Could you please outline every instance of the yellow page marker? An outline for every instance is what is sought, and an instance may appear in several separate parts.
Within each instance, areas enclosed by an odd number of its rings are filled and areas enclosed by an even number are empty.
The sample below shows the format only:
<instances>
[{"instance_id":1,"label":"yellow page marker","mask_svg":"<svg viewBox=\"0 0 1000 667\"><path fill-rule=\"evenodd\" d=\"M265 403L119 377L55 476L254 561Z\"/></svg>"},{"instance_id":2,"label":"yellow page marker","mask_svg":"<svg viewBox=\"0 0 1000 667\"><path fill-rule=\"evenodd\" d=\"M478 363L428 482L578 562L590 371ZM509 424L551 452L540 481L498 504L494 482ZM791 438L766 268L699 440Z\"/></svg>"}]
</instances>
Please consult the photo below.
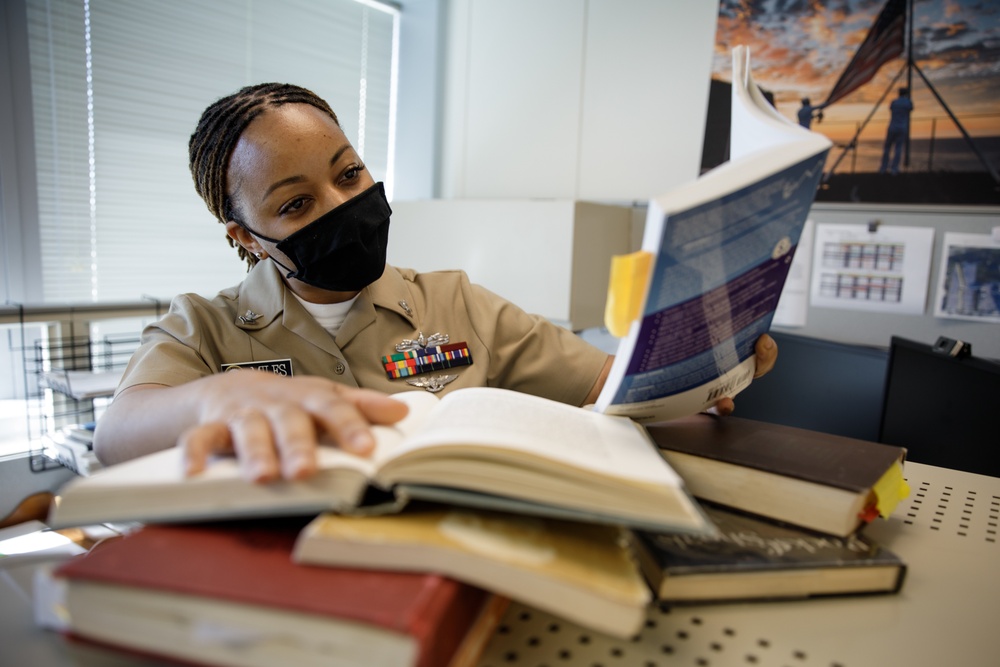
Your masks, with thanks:
<instances>
[{"instance_id":1,"label":"yellow page marker","mask_svg":"<svg viewBox=\"0 0 1000 667\"><path fill-rule=\"evenodd\" d=\"M876 508L881 517L888 518L895 509L899 502L908 496L910 489L904 477L901 463L897 461L886 472L873 487L876 497Z\"/></svg>"},{"instance_id":2,"label":"yellow page marker","mask_svg":"<svg viewBox=\"0 0 1000 667\"><path fill-rule=\"evenodd\" d=\"M638 318L648 281L653 257L652 253L644 250L624 255L617 255L612 257L608 294L605 312L605 325L611 334L617 337L624 337L628 332L631 322Z\"/></svg>"}]
</instances>

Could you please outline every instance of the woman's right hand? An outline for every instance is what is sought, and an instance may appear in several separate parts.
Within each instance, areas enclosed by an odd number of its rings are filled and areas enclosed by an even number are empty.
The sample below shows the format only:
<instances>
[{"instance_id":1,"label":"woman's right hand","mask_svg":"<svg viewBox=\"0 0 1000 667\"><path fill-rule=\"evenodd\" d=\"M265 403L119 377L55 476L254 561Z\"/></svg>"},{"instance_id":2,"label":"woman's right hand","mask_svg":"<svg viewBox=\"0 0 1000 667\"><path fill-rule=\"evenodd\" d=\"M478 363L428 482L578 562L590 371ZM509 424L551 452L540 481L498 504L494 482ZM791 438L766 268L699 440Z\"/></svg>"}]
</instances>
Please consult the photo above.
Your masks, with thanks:
<instances>
[{"instance_id":1,"label":"woman's right hand","mask_svg":"<svg viewBox=\"0 0 1000 667\"><path fill-rule=\"evenodd\" d=\"M284 377L260 371L243 370L209 376L177 387L138 385L120 392L99 423L94 445L101 461L113 462L171 446L183 446L187 475L202 471L212 454L234 453L247 480L265 482L280 478L302 479L316 473L316 447L320 440L331 442L354 454L369 455L375 444L369 425L394 423L406 416L407 406L385 394L371 390L346 387L321 377ZM144 436L144 446L137 448L133 440Z\"/></svg>"}]
</instances>

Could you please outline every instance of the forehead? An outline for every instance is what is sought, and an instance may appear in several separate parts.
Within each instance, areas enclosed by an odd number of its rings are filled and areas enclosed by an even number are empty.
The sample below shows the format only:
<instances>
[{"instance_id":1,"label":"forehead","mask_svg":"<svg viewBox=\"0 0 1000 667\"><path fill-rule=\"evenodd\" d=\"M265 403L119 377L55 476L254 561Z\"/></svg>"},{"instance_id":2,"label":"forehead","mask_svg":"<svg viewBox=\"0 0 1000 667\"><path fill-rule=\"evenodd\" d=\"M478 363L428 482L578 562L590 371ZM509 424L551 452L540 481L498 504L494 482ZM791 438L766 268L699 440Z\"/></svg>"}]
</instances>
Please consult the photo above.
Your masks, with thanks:
<instances>
[{"instance_id":1,"label":"forehead","mask_svg":"<svg viewBox=\"0 0 1000 667\"><path fill-rule=\"evenodd\" d=\"M289 172L299 173L317 163L325 165L334 152L349 142L341 129L331 117L321 110L306 104L287 104L268 109L250 123L239 138L230 158L228 176L232 187L256 175L269 178Z\"/></svg>"}]
</instances>

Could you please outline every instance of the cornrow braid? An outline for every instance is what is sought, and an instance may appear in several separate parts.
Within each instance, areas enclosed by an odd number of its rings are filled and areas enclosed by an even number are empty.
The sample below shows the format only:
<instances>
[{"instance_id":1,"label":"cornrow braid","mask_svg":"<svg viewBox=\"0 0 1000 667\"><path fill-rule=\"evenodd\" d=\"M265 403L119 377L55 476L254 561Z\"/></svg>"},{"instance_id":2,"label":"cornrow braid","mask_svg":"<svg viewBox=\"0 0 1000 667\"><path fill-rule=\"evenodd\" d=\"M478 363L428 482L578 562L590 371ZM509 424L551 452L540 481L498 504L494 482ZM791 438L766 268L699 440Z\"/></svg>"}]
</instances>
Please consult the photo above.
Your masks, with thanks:
<instances>
[{"instance_id":1,"label":"cornrow braid","mask_svg":"<svg viewBox=\"0 0 1000 667\"><path fill-rule=\"evenodd\" d=\"M224 224L233 218L232 202L227 194L226 179L230 157L242 133L255 118L268 109L295 103L308 104L326 113L339 125L337 116L326 102L310 90L290 84L264 83L245 87L233 94L218 100L204 111L189 141L189 166L196 190L218 221ZM237 248L239 256L252 268L259 260L227 235L228 244Z\"/></svg>"}]
</instances>

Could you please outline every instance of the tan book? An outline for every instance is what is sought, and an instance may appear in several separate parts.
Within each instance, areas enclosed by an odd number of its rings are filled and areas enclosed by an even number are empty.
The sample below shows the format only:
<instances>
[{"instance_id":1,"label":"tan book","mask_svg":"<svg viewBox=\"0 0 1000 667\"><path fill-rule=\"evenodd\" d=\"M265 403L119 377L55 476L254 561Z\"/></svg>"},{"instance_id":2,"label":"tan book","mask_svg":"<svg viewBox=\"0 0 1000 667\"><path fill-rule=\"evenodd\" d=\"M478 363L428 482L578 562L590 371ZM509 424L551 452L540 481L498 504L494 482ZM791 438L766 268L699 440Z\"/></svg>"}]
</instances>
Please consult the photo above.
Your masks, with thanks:
<instances>
[{"instance_id":1,"label":"tan book","mask_svg":"<svg viewBox=\"0 0 1000 667\"><path fill-rule=\"evenodd\" d=\"M396 571L433 572L482 588L603 633L627 638L641 630L651 593L632 557L624 531L617 527L454 508L430 508L377 517L347 517L331 514L320 515L300 533L292 557L299 563Z\"/></svg>"},{"instance_id":2,"label":"tan book","mask_svg":"<svg viewBox=\"0 0 1000 667\"><path fill-rule=\"evenodd\" d=\"M420 390L394 395L411 408L406 418L392 427L374 427L378 447L371 457L358 457L333 446L319 447L319 472L308 480L253 484L244 481L234 457L215 458L204 472L185 478L182 452L176 447L110 467L65 485L49 523L55 527L74 526L113 521L171 522L256 516L353 512L377 496L391 507L418 498L460 504L639 526L659 530L709 532L713 529L684 487L683 482L660 455L643 428L632 421L509 390L494 388L464 388L441 397Z\"/></svg>"}]
</instances>

